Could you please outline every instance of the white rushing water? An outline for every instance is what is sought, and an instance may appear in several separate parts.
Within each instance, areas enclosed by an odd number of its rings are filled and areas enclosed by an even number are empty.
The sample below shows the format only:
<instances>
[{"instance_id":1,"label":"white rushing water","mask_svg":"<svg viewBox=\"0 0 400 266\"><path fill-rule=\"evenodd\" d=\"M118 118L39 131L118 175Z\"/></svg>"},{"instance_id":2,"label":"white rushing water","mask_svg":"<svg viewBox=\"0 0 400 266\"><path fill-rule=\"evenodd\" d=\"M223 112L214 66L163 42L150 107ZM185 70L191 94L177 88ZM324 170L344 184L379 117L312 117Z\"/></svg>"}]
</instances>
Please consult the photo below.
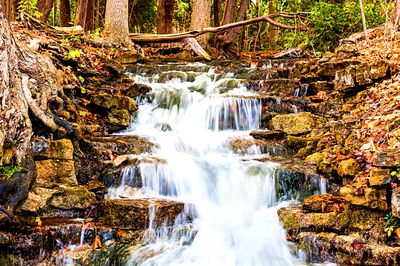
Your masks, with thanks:
<instances>
[{"instance_id":1,"label":"white rushing water","mask_svg":"<svg viewBox=\"0 0 400 266\"><path fill-rule=\"evenodd\" d=\"M284 232L279 223L277 213L278 204L275 192L274 170L278 164L251 160L250 156L234 154L229 147L229 139L247 136L250 130L258 129L261 115L261 103L252 93L240 86L229 91L224 87L232 76L217 79L218 75L211 71L197 76L193 82L188 82L184 79L173 79L163 83L157 83L157 77L147 78L139 75L135 77L138 82L146 83L153 88L147 101L142 101L134 121L129 129L121 134L133 134L147 137L160 147L151 154L152 159L146 159L149 155L142 155L142 163L124 168L121 187L110 189L110 197L164 197L185 202L194 208L187 208L188 212L195 208L196 214L190 226L185 226L183 221L178 219L173 230L162 229L147 239L149 241L141 248L134 251L129 260L129 265L152 265L247 266L290 265L298 263L290 253ZM258 150L253 148L250 153L254 155ZM141 186L134 188L139 182Z\"/></svg>"}]
</instances>

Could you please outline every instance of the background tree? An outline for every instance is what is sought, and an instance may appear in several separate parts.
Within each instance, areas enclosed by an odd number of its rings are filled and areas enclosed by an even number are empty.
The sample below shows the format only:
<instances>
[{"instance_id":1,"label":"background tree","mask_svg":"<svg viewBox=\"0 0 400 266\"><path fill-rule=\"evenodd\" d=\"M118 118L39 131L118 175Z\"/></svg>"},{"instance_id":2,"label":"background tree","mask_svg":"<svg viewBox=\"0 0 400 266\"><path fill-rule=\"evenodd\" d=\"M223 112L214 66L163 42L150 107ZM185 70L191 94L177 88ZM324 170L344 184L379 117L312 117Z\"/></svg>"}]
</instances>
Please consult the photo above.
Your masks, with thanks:
<instances>
[{"instance_id":1,"label":"background tree","mask_svg":"<svg viewBox=\"0 0 400 266\"><path fill-rule=\"evenodd\" d=\"M128 9L128 0L107 0L106 6L105 21L105 27L103 32L103 36L113 42L116 42L128 46L132 46L132 42L129 36Z\"/></svg>"},{"instance_id":2,"label":"background tree","mask_svg":"<svg viewBox=\"0 0 400 266\"><path fill-rule=\"evenodd\" d=\"M396 2L394 16L393 15L394 21L394 23L398 26L400 23L400 0L397 0Z\"/></svg>"},{"instance_id":3,"label":"background tree","mask_svg":"<svg viewBox=\"0 0 400 266\"><path fill-rule=\"evenodd\" d=\"M70 1L68 0L60 0L60 26L66 27L69 26L70 19L71 14L70 7Z\"/></svg>"},{"instance_id":4,"label":"background tree","mask_svg":"<svg viewBox=\"0 0 400 266\"><path fill-rule=\"evenodd\" d=\"M78 0L76 11L76 15L74 24L77 25L81 25L85 32L86 31L90 31L94 29L94 0Z\"/></svg>"},{"instance_id":5,"label":"background tree","mask_svg":"<svg viewBox=\"0 0 400 266\"><path fill-rule=\"evenodd\" d=\"M37 0L37 5L38 11L42 14L40 18L41 21L45 23L47 23L51 10L52 10L54 1L52 0Z\"/></svg>"},{"instance_id":6,"label":"background tree","mask_svg":"<svg viewBox=\"0 0 400 266\"><path fill-rule=\"evenodd\" d=\"M218 27L220 24L220 14L219 16L220 10L220 1L218 0L213 0L213 25L214 27Z\"/></svg>"},{"instance_id":7,"label":"background tree","mask_svg":"<svg viewBox=\"0 0 400 266\"><path fill-rule=\"evenodd\" d=\"M18 10L19 0L1 0L0 3L2 5L3 9L3 13L5 16L9 21L14 21L16 17L17 11Z\"/></svg>"},{"instance_id":8,"label":"background tree","mask_svg":"<svg viewBox=\"0 0 400 266\"><path fill-rule=\"evenodd\" d=\"M228 30L223 34L216 34L216 40L215 44L218 49L221 49L226 52L233 41L235 41L237 34L240 28L233 28ZM233 22L235 12L236 0L227 0L226 6L224 12L223 22L222 25ZM249 6L250 0L240 0L240 6L239 10L237 14L236 22L244 20Z\"/></svg>"},{"instance_id":9,"label":"background tree","mask_svg":"<svg viewBox=\"0 0 400 266\"><path fill-rule=\"evenodd\" d=\"M192 8L192 12L190 29L193 30L204 28L210 26L211 8L211 0L194 0L194 2ZM204 34L196 38L200 44L204 45L207 44L208 39L208 35Z\"/></svg>"},{"instance_id":10,"label":"background tree","mask_svg":"<svg viewBox=\"0 0 400 266\"><path fill-rule=\"evenodd\" d=\"M173 25L172 20L173 22L174 8L175 4L175 0L158 0L157 13L157 33L160 34L168 34L172 33Z\"/></svg>"}]
</instances>

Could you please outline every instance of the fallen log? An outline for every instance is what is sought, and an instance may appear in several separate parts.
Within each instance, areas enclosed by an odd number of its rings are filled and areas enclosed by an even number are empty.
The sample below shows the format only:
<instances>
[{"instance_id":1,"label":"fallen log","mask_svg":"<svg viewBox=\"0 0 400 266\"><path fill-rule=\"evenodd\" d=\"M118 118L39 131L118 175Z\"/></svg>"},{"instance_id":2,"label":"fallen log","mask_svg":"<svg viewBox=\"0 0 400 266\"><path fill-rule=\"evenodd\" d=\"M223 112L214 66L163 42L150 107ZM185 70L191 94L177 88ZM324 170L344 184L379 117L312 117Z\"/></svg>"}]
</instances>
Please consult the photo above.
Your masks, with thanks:
<instances>
[{"instance_id":1,"label":"fallen log","mask_svg":"<svg viewBox=\"0 0 400 266\"><path fill-rule=\"evenodd\" d=\"M155 43L176 42L184 40L188 38L194 38L200 35L208 33L214 33L224 31L233 28L247 25L262 22L267 22L271 24L280 28L287 29L302 30L303 32L307 28L300 26L294 26L283 24L273 19L279 16L279 17L294 18L299 16L295 15L280 13L282 14L276 14L264 16L246 20L223 25L218 27L209 27L191 31L187 32L172 34L151 34L131 33L130 36L133 42L138 43Z\"/></svg>"}]
</instances>

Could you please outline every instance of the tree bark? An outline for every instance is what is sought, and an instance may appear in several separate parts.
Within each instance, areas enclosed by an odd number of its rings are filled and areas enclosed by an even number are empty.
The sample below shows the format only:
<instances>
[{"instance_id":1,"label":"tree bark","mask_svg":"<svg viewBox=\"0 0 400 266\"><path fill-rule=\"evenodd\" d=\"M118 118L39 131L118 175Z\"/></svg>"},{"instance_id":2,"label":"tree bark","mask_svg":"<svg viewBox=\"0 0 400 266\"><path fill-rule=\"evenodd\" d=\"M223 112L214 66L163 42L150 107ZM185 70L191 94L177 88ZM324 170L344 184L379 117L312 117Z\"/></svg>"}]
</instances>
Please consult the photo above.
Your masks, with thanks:
<instances>
[{"instance_id":1,"label":"tree bark","mask_svg":"<svg viewBox=\"0 0 400 266\"><path fill-rule=\"evenodd\" d=\"M0 3L2 5L3 9L3 13L9 22L10 21L14 21L17 15L18 10L19 0L1 0Z\"/></svg>"},{"instance_id":2,"label":"tree bark","mask_svg":"<svg viewBox=\"0 0 400 266\"><path fill-rule=\"evenodd\" d=\"M0 65L2 66L0 70L0 164L20 164L27 152L32 132L32 127L28 112L28 105L24 97L22 86L21 73L18 64L21 53L14 40L7 21L0 8Z\"/></svg>"},{"instance_id":3,"label":"tree bark","mask_svg":"<svg viewBox=\"0 0 400 266\"><path fill-rule=\"evenodd\" d=\"M173 27L172 25L173 17L175 2L175 0L158 0L157 15L157 33L160 34L167 34L172 33Z\"/></svg>"},{"instance_id":4,"label":"tree bark","mask_svg":"<svg viewBox=\"0 0 400 266\"><path fill-rule=\"evenodd\" d=\"M220 4L219 0L214 0L213 3L213 26L216 27L220 26L219 11L220 13Z\"/></svg>"},{"instance_id":5,"label":"tree bark","mask_svg":"<svg viewBox=\"0 0 400 266\"><path fill-rule=\"evenodd\" d=\"M276 43L276 39L278 27L277 27L274 25L270 24L269 27L269 37L268 41L269 45L269 48L274 48ZM269 1L268 4L268 8L269 14L275 14L275 10L274 3L273 1Z\"/></svg>"},{"instance_id":6,"label":"tree bark","mask_svg":"<svg viewBox=\"0 0 400 266\"><path fill-rule=\"evenodd\" d=\"M63 27L71 26L69 25L70 19L70 1L68 0L60 0L60 25Z\"/></svg>"},{"instance_id":7,"label":"tree bark","mask_svg":"<svg viewBox=\"0 0 400 266\"><path fill-rule=\"evenodd\" d=\"M94 0L79 0L77 4L76 15L74 25L81 25L85 32L86 31L90 31L94 29Z\"/></svg>"},{"instance_id":8,"label":"tree bark","mask_svg":"<svg viewBox=\"0 0 400 266\"><path fill-rule=\"evenodd\" d=\"M226 4L225 7L222 21L222 25L228 24L233 22L234 20L234 15L236 7L236 0L226 0Z\"/></svg>"},{"instance_id":9,"label":"tree bark","mask_svg":"<svg viewBox=\"0 0 400 266\"><path fill-rule=\"evenodd\" d=\"M397 0L396 3L395 10L393 18L395 24L397 27L400 23L400 0Z\"/></svg>"},{"instance_id":10,"label":"tree bark","mask_svg":"<svg viewBox=\"0 0 400 266\"><path fill-rule=\"evenodd\" d=\"M221 49L225 51L226 51L235 39L239 30L238 26L234 28L230 29L226 34L221 36L221 35L217 37L216 44L217 49ZM239 22L244 20L249 6L250 0L241 0L241 2L236 21Z\"/></svg>"},{"instance_id":11,"label":"tree bark","mask_svg":"<svg viewBox=\"0 0 400 266\"><path fill-rule=\"evenodd\" d=\"M226 25L234 22L234 17L236 5L237 0L226 0L224 11L222 19L221 25ZM218 41L222 37L224 33L219 32L214 36L213 41L213 43L215 47L217 47Z\"/></svg>"},{"instance_id":12,"label":"tree bark","mask_svg":"<svg viewBox=\"0 0 400 266\"><path fill-rule=\"evenodd\" d=\"M368 40L368 36L366 22L365 14L364 12L362 0L359 0L359 3L361 14L363 29L363 32L364 30L366 40Z\"/></svg>"},{"instance_id":13,"label":"tree bark","mask_svg":"<svg viewBox=\"0 0 400 266\"><path fill-rule=\"evenodd\" d=\"M209 0L194 0L194 3L192 7L192 12L190 29L192 30L206 28L210 26L211 6L211 1ZM208 36L209 35L205 34L196 38L201 45L206 45L208 41Z\"/></svg>"},{"instance_id":14,"label":"tree bark","mask_svg":"<svg viewBox=\"0 0 400 266\"><path fill-rule=\"evenodd\" d=\"M29 50L24 50L19 47L12 34L9 24L2 11L2 6L0 5L0 122L0 165L7 165L11 166L20 165L23 169L6 179L0 177L0 212L4 212L12 218L12 213L15 209L28 195L29 189L33 182L36 175L31 146L32 126L29 113L53 131L59 130L63 133L67 132L55 123L49 107L52 101L60 101L58 95L62 93L62 88L56 83L56 74L57 70L49 57L34 53Z\"/></svg>"},{"instance_id":15,"label":"tree bark","mask_svg":"<svg viewBox=\"0 0 400 266\"><path fill-rule=\"evenodd\" d=\"M103 33L104 36L111 41L119 43L125 45L129 47L132 46L132 42L129 37L129 32L128 9L128 0L107 0L106 6L105 23L105 27Z\"/></svg>"},{"instance_id":16,"label":"tree bark","mask_svg":"<svg viewBox=\"0 0 400 266\"><path fill-rule=\"evenodd\" d=\"M37 3L37 7L39 12L43 14L42 15L40 18L41 21L45 23L49 22L48 21L49 16L51 11L53 7L53 0L38 0Z\"/></svg>"}]
</instances>

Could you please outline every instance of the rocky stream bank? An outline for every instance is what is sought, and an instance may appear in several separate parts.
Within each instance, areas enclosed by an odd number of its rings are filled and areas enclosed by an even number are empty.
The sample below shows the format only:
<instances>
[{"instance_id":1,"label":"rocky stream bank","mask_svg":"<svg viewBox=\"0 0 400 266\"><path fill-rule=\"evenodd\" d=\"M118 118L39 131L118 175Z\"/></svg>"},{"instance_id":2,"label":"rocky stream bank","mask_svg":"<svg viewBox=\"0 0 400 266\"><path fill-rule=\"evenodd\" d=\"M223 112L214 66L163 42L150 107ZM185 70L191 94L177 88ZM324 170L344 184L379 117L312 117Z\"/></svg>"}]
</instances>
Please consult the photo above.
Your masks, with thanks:
<instances>
[{"instance_id":1,"label":"rocky stream bank","mask_svg":"<svg viewBox=\"0 0 400 266\"><path fill-rule=\"evenodd\" d=\"M225 88L229 89L240 84L257 92L258 96L250 96L262 102L262 119L260 129L252 132L248 138L231 139L230 146L232 152L241 153L254 146L270 157L258 159L275 161L281 165L275 172L278 199L297 199L303 204L280 209L278 213L289 240L297 243L301 254L311 262L335 261L339 264L400 265L400 193L399 178L400 156L398 151L400 140L400 86L399 66L396 60L380 56L368 56L355 45L345 44L321 58L291 59L263 59L256 62L217 61L207 65L193 66L187 62L177 61L183 66L186 80L194 80L200 67L207 71L212 67L216 73L234 73L236 78L226 81ZM43 36L37 51L51 57L58 68L53 74L64 93L62 104L51 106L52 112L70 126L69 134L51 133L39 122L35 123L32 141L35 163L36 177L26 198L16 210L17 222L1 212L0 221L0 265L47 265L73 263L88 265L120 260L127 256L127 244L132 249L139 248L144 239L151 219L156 227L164 223L173 224L177 216L188 206L183 203L166 199L123 199L107 198L108 189L121 182L124 167L137 164L142 160L162 160L140 156L158 146L142 136L111 135L128 127L137 109L137 100L152 89L136 82L127 72L157 74L160 81L175 78L182 79L182 73L174 71L176 65L144 59L144 65L137 63L137 54L83 46L80 42L64 44ZM18 36L21 42L30 43L30 35L24 31ZM192 217L184 217L189 221L196 216L195 210Z\"/></svg>"}]
</instances>

